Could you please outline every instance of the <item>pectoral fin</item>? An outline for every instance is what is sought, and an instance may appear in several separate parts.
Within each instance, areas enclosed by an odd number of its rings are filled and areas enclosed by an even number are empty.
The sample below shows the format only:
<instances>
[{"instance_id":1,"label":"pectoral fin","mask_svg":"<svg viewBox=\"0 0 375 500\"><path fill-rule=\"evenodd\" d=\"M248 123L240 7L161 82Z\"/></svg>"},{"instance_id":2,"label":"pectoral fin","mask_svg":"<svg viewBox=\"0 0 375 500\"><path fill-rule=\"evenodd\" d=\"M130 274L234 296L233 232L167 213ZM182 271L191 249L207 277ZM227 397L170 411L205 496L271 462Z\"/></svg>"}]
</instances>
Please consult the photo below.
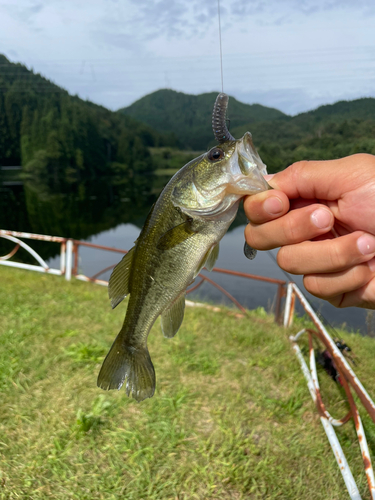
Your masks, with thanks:
<instances>
[{"instance_id":1,"label":"pectoral fin","mask_svg":"<svg viewBox=\"0 0 375 500\"><path fill-rule=\"evenodd\" d=\"M172 338L177 332L180 327L183 320L184 315L185 303L185 291L162 313L161 318L161 325L163 333L166 338Z\"/></svg>"},{"instance_id":2,"label":"pectoral fin","mask_svg":"<svg viewBox=\"0 0 375 500\"><path fill-rule=\"evenodd\" d=\"M162 235L158 241L157 248L161 250L167 250L175 247L183 242L195 234L197 233L191 229L191 224L189 220L187 220L171 229Z\"/></svg>"},{"instance_id":3,"label":"pectoral fin","mask_svg":"<svg viewBox=\"0 0 375 500\"><path fill-rule=\"evenodd\" d=\"M108 290L109 297L111 301L111 305L113 309L129 294L130 290L129 283L129 279L130 273L134 252L134 246L123 258L115 267L112 273L109 281Z\"/></svg>"}]
</instances>

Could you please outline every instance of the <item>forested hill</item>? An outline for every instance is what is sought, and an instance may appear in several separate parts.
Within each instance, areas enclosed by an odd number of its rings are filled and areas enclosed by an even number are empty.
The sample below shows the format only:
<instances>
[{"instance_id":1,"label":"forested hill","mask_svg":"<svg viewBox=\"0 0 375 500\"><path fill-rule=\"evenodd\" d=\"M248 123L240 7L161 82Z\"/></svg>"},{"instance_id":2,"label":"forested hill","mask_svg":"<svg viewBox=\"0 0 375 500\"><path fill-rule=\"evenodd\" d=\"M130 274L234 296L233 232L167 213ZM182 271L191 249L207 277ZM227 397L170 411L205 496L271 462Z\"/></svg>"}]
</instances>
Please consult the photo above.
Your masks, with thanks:
<instances>
[{"instance_id":1,"label":"forested hill","mask_svg":"<svg viewBox=\"0 0 375 500\"><path fill-rule=\"evenodd\" d=\"M251 130L256 145L264 161L268 166L270 172L276 172L297 161L304 160L322 160L339 158L360 152L375 154L375 98L363 98L351 101L341 101L331 105L321 106L315 110L279 121L257 123L253 128L250 123L232 129L232 134L236 137L240 137L247 130Z\"/></svg>"},{"instance_id":2,"label":"forested hill","mask_svg":"<svg viewBox=\"0 0 375 500\"><path fill-rule=\"evenodd\" d=\"M331 159L345 156L358 152L365 152L375 154L375 98L364 98L351 101L341 101L331 105L322 106L312 111L293 116L286 115L277 110L259 105L246 105L231 97L229 101L228 114L230 118L231 132L237 139L247 131L252 132L255 144L271 173L280 170L297 160L308 159ZM191 96L169 90L159 90L139 100L127 108L123 109L119 112L129 114L159 130L176 133L182 146L205 150L213 141L211 126L211 118L212 110L217 94L213 93Z\"/></svg>"},{"instance_id":3,"label":"forested hill","mask_svg":"<svg viewBox=\"0 0 375 500\"><path fill-rule=\"evenodd\" d=\"M111 169L129 171L140 171L152 169L152 160L149 153L148 146L173 145L173 141L152 130L149 126L139 122L133 118L124 116L74 96L45 78L22 65L12 63L4 56L0 54L0 166L22 165L24 170L53 178L56 182L61 181L72 182L109 173Z\"/></svg>"},{"instance_id":4,"label":"forested hill","mask_svg":"<svg viewBox=\"0 0 375 500\"><path fill-rule=\"evenodd\" d=\"M162 89L145 96L128 107L120 109L119 113L131 116L149 125L158 131L175 133L179 140L181 147L189 149L204 150L213 142L213 135L211 125L211 119L213 107L218 92L206 93L198 95L190 95L168 89ZM242 103L231 97L229 103L229 116L232 124L236 126L263 121L277 120L286 116L280 111L257 104L250 105Z\"/></svg>"},{"instance_id":5,"label":"forested hill","mask_svg":"<svg viewBox=\"0 0 375 500\"><path fill-rule=\"evenodd\" d=\"M101 176L113 172L121 174L153 170L153 162L149 152L149 146L178 146L187 149L204 150L212 144L211 114L217 93L208 93L194 96L164 89L146 96L118 112L112 112L102 107L74 96L45 78L20 64L11 63L6 57L0 54L0 166L22 165L25 172L39 174L56 186L62 182L68 183ZM238 139L247 130L252 132L255 144L271 173L284 168L290 163L303 159L327 159L340 157L359 152L375 153L375 99L365 98L352 101L343 101L292 117L277 110L256 104L244 104L231 97L229 103L230 131Z\"/></svg>"}]
</instances>

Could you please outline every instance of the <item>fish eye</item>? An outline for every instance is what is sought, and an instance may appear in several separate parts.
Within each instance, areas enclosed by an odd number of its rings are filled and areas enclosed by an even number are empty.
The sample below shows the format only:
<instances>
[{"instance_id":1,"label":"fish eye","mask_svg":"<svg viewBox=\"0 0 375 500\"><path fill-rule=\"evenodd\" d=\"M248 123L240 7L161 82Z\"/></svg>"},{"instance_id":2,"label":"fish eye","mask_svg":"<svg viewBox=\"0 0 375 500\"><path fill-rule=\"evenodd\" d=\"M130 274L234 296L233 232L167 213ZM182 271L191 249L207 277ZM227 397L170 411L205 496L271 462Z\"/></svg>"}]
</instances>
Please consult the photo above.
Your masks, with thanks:
<instances>
[{"instance_id":1,"label":"fish eye","mask_svg":"<svg viewBox=\"0 0 375 500\"><path fill-rule=\"evenodd\" d=\"M222 159L225 155L223 150L219 148L215 147L208 152L208 158L209 160L214 162Z\"/></svg>"}]
</instances>

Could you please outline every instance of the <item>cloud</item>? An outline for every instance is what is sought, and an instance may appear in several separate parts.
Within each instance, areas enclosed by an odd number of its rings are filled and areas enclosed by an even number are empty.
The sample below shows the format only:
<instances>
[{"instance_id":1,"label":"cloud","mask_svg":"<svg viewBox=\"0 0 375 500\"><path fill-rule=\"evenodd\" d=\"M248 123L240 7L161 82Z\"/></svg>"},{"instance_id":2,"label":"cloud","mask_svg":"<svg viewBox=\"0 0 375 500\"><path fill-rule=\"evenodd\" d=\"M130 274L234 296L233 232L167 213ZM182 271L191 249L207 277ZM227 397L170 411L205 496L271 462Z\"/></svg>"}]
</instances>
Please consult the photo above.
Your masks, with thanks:
<instances>
[{"instance_id":1,"label":"cloud","mask_svg":"<svg viewBox=\"0 0 375 500\"><path fill-rule=\"evenodd\" d=\"M90 31L91 38L96 42L102 42L114 47L118 48L123 49L131 53L134 53L137 52L139 56L143 49L141 44L135 39L134 35L115 31L99 30L94 29Z\"/></svg>"},{"instance_id":2,"label":"cloud","mask_svg":"<svg viewBox=\"0 0 375 500\"><path fill-rule=\"evenodd\" d=\"M2 5L3 9L12 17L17 20L28 24L32 22L36 15L43 10L44 6L42 2L37 2L27 0L23 2L6 3Z\"/></svg>"},{"instance_id":3,"label":"cloud","mask_svg":"<svg viewBox=\"0 0 375 500\"><path fill-rule=\"evenodd\" d=\"M131 23L141 27L145 40L152 40L159 37L165 37L169 39L190 39L194 37L200 38L205 36L209 30L218 28L218 10L216 1L210 0L175 0L172 2L169 0L159 0L151 2L148 0L129 0L132 5L138 7L131 17ZM221 11L222 17L225 17L228 11L225 6L221 6ZM224 24L230 24L227 18Z\"/></svg>"},{"instance_id":4,"label":"cloud","mask_svg":"<svg viewBox=\"0 0 375 500\"><path fill-rule=\"evenodd\" d=\"M287 14L292 12L297 13L301 13L307 16L316 13L337 10L346 10L355 11L365 16L375 14L375 4L373 0L357 0L354 2L350 0L280 0L277 2L270 2L266 3L260 0L234 0L230 6L230 11L233 16L248 16L267 15L269 18L262 21L267 25L271 22L280 23L280 13L287 21Z\"/></svg>"},{"instance_id":5,"label":"cloud","mask_svg":"<svg viewBox=\"0 0 375 500\"><path fill-rule=\"evenodd\" d=\"M151 39L161 35L169 37L177 37L182 35L187 29L191 29L192 25L188 15L189 13L189 3L183 0L175 0L172 2L169 0L159 0L151 2L148 0L130 0L132 4L137 6L137 12L133 17L132 21L143 28L147 34L147 38Z\"/></svg>"},{"instance_id":6,"label":"cloud","mask_svg":"<svg viewBox=\"0 0 375 500\"><path fill-rule=\"evenodd\" d=\"M341 92L337 92L322 91L318 93L314 93L306 88L291 88L287 89L275 89L264 91L261 89L249 92L235 91L231 94L241 101L249 104L260 103L266 106L278 109L289 115L294 115L314 109L322 105L328 104L332 104L340 100L353 100L362 97L375 97L375 91L369 92L364 91L360 96L357 91L345 90Z\"/></svg>"},{"instance_id":7,"label":"cloud","mask_svg":"<svg viewBox=\"0 0 375 500\"><path fill-rule=\"evenodd\" d=\"M11 57L12 58L18 58L19 56L18 52L12 49L10 49L8 50L6 56L8 53Z\"/></svg>"},{"instance_id":8,"label":"cloud","mask_svg":"<svg viewBox=\"0 0 375 500\"><path fill-rule=\"evenodd\" d=\"M217 2L213 0L160 0L129 0L123 3L112 0L112 4L118 9L122 9L122 16L127 27L132 33L137 26L137 35L145 41L153 40L157 38L180 39L203 38L210 30L218 28L218 13ZM371 0L321 0L275 0L267 2L263 0L228 0L220 5L222 31L248 19L250 25L256 21L259 25L274 25L293 24L296 15L309 16L329 11L345 11L356 12L363 16L375 14L375 2Z\"/></svg>"}]
</instances>

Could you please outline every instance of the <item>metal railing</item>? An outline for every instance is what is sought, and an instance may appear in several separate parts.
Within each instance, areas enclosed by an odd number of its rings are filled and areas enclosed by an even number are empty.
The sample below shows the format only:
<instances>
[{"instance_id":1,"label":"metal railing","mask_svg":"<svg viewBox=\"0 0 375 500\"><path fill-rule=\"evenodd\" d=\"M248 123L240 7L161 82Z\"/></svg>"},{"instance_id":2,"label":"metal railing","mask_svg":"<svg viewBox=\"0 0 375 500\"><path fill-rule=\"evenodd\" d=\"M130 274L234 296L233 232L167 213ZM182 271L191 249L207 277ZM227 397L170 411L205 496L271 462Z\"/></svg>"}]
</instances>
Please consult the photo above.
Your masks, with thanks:
<instances>
[{"instance_id":1,"label":"metal railing","mask_svg":"<svg viewBox=\"0 0 375 500\"><path fill-rule=\"evenodd\" d=\"M295 300L299 300L302 306L315 325L316 330L308 329L303 329L294 336L290 337L292 347L298 358L311 395L316 406L323 426L333 451L351 499L360 500L361 496L339 441L333 428L343 425L353 418L363 461L369 490L372 500L375 500L375 479L365 433L359 413L358 408L355 403L350 387L354 390L373 422L375 423L375 404L355 374L353 370L327 331L325 327L301 291L295 283L288 283L287 296L284 313L284 327L290 327L292 323ZM333 418L326 409L321 395L316 367L315 356L312 340L313 335L321 342L331 357L338 373L346 394L350 409L349 413L339 420ZM309 337L309 354L310 370L308 367L298 344L298 340L306 332Z\"/></svg>"},{"instance_id":2,"label":"metal railing","mask_svg":"<svg viewBox=\"0 0 375 500\"><path fill-rule=\"evenodd\" d=\"M73 277L79 280L90 282L104 286L108 286L108 281L98 278L103 274L114 268L116 264L111 265L101 270L90 277L79 272L80 247L85 247L122 254L126 254L127 250L104 246L73 239L5 230L0 230L0 237L7 239L15 243L15 247L11 252L4 256L0 257L0 265L3 265L52 274L64 276L67 281ZM276 321L281 322L281 306L283 297L286 295L286 281L260 276L218 268L214 268L212 273L220 273L242 278L256 280L272 284L277 286L275 309L275 315ZM60 269L50 268L44 260L28 245L21 240L26 239L58 243L60 243ZM244 313L247 311L243 305L226 290L212 279L202 274L198 274L199 281L187 290L188 294L196 290L205 282L216 288L230 300ZM23 248L33 256L39 265L26 264L10 260L17 252L19 248Z\"/></svg>"},{"instance_id":3,"label":"metal railing","mask_svg":"<svg viewBox=\"0 0 375 500\"><path fill-rule=\"evenodd\" d=\"M13 250L6 255L0 257L0 264L5 266L18 268L57 275L65 275L66 279L70 281L71 275L72 240L71 240L65 238L21 232L4 230L0 230L0 237L15 243ZM50 242L60 243L60 269L50 268L40 255L27 244L19 238ZM36 260L39 265L24 263L10 260L18 251L21 247L28 252Z\"/></svg>"}]
</instances>

